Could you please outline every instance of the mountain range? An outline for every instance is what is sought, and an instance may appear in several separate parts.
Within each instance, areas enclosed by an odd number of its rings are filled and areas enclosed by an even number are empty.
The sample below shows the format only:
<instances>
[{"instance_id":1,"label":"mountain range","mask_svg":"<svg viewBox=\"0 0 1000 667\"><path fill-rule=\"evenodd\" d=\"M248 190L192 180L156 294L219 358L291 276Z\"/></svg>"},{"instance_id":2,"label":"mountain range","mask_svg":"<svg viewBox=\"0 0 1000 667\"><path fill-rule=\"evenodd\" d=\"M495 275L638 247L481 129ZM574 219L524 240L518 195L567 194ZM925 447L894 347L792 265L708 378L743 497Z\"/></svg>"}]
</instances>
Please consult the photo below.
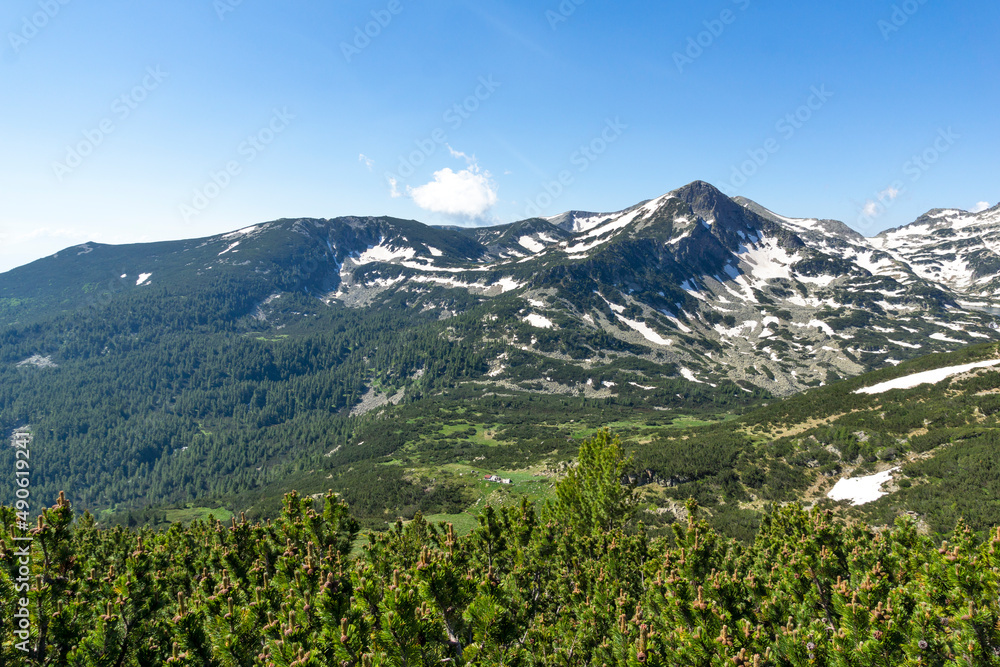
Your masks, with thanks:
<instances>
[{"instance_id":1,"label":"mountain range","mask_svg":"<svg viewBox=\"0 0 1000 667\"><path fill-rule=\"evenodd\" d=\"M922 354L997 338L995 318L989 313L1000 290L1000 207L976 214L954 210L934 210L907 226L866 238L836 220L786 218L744 198L730 199L706 182L695 183L616 213L572 212L487 228L435 228L413 221L367 217L279 220L204 239L123 246L87 243L0 275L1 316L9 323L34 318L57 309L70 310L106 294L146 289L195 290L225 278L240 283L258 299L245 315L282 329L322 308L408 308L450 319L505 295L503 310L516 309L517 319L480 318L475 337L504 341L527 354L569 362L583 370L602 366L603 354L636 356L673 371L667 375L713 385L724 379L783 395ZM286 312L279 298L290 291L315 297L307 310ZM490 362L493 382L519 381L502 356ZM589 396L614 392L582 382L581 386L549 387L553 391L583 389Z\"/></svg>"},{"instance_id":2,"label":"mountain range","mask_svg":"<svg viewBox=\"0 0 1000 667\"><path fill-rule=\"evenodd\" d=\"M276 220L198 239L115 246L87 242L0 275L0 427L10 431L29 424L36 434L38 498L48 499L64 488L75 502L106 512L206 500L242 507L278 497L291 485L337 489L371 521L420 509L453 512L479 499L465 477L443 474L441 466L461 465L463 476L488 466L496 470L555 470L572 456L577 432L610 423L671 425L692 416L712 422L791 394L923 356L999 339L996 296L1000 286L1000 206L978 213L938 209L905 226L868 239L838 221L786 217L699 181L612 214L578 211L483 228L436 227L388 217ZM665 477L654 470L645 476L680 483L693 477L678 470ZM378 494L391 480L394 493Z\"/></svg>"}]
</instances>

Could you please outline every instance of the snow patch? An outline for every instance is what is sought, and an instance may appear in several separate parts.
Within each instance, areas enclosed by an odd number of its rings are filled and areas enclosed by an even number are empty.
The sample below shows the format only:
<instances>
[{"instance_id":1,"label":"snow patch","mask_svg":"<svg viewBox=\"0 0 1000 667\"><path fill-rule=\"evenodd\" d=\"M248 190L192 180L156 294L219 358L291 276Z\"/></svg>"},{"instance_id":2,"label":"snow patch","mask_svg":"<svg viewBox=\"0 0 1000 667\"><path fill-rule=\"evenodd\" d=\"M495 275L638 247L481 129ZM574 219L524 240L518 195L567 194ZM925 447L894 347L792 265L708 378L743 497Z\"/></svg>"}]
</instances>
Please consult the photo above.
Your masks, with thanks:
<instances>
[{"instance_id":1,"label":"snow patch","mask_svg":"<svg viewBox=\"0 0 1000 667\"><path fill-rule=\"evenodd\" d=\"M792 323L792 326L803 328L817 328L823 331L827 336L834 336L834 330L826 323L816 319L814 319L805 324L797 323Z\"/></svg>"},{"instance_id":2,"label":"snow patch","mask_svg":"<svg viewBox=\"0 0 1000 667\"><path fill-rule=\"evenodd\" d=\"M740 247L737 257L751 266L751 274L757 281L765 282L771 279L792 279L791 265L800 260L801 256L797 254L792 255L784 248L779 245L776 239L764 237L755 244L745 245Z\"/></svg>"},{"instance_id":3,"label":"snow patch","mask_svg":"<svg viewBox=\"0 0 1000 667\"><path fill-rule=\"evenodd\" d=\"M399 248L394 248L388 245L383 245L384 242L376 246L370 248L360 255L356 261L358 264L363 265L375 262L390 262L396 259L404 259L408 260L413 259L416 254L414 249L409 247Z\"/></svg>"},{"instance_id":4,"label":"snow patch","mask_svg":"<svg viewBox=\"0 0 1000 667\"><path fill-rule=\"evenodd\" d=\"M502 294L519 288L523 285L517 282L511 277L504 277L492 285L491 287L500 287Z\"/></svg>"},{"instance_id":5,"label":"snow patch","mask_svg":"<svg viewBox=\"0 0 1000 667\"><path fill-rule=\"evenodd\" d=\"M568 247L564 251L571 255L578 255L586 252L609 241L609 237L604 239L598 239L590 243L582 242L574 246Z\"/></svg>"},{"instance_id":6,"label":"snow patch","mask_svg":"<svg viewBox=\"0 0 1000 667\"><path fill-rule=\"evenodd\" d=\"M492 269L492 265L483 267L470 268L440 267L435 266L428 260L424 258L424 263L420 263L413 261L404 260L400 262L402 266L416 270L427 272L443 272L452 273L481 272Z\"/></svg>"},{"instance_id":7,"label":"snow patch","mask_svg":"<svg viewBox=\"0 0 1000 667\"><path fill-rule=\"evenodd\" d=\"M535 327L540 328L550 329L554 328L554 323L549 319L537 314L531 313L522 320Z\"/></svg>"},{"instance_id":8,"label":"snow patch","mask_svg":"<svg viewBox=\"0 0 1000 667\"><path fill-rule=\"evenodd\" d=\"M365 283L365 287L376 287L385 289L406 280L405 276L398 276L394 278L384 278L380 277Z\"/></svg>"},{"instance_id":9,"label":"snow patch","mask_svg":"<svg viewBox=\"0 0 1000 667\"><path fill-rule=\"evenodd\" d=\"M899 469L898 467L871 475L849 479L845 478L838 481L826 496L834 500L850 500L853 505L857 506L872 502L883 496L889 495L881 490L882 485L890 480L893 472Z\"/></svg>"},{"instance_id":10,"label":"snow patch","mask_svg":"<svg viewBox=\"0 0 1000 667\"><path fill-rule=\"evenodd\" d=\"M1000 359L989 360L941 368L917 373L856 390L855 394L877 394L896 389L909 389L922 384L935 384L955 375L961 374L975 369L995 366L1000 364Z\"/></svg>"},{"instance_id":11,"label":"snow patch","mask_svg":"<svg viewBox=\"0 0 1000 667\"><path fill-rule=\"evenodd\" d=\"M837 276L825 275L813 277L796 274L795 278L800 282L814 284L823 287L830 285L833 281L837 279Z\"/></svg>"},{"instance_id":12,"label":"snow patch","mask_svg":"<svg viewBox=\"0 0 1000 667\"><path fill-rule=\"evenodd\" d=\"M656 389L656 387L654 386L649 386L641 385L635 382L630 381L629 384L638 388L648 391Z\"/></svg>"},{"instance_id":13,"label":"snow patch","mask_svg":"<svg viewBox=\"0 0 1000 667\"><path fill-rule=\"evenodd\" d=\"M945 334L941 333L935 333L931 335L930 334L929 338L935 340L943 342L956 343L964 343L964 341L959 340L951 338L948 338Z\"/></svg>"},{"instance_id":14,"label":"snow patch","mask_svg":"<svg viewBox=\"0 0 1000 667\"><path fill-rule=\"evenodd\" d=\"M689 381L697 383L704 384L704 382L697 379L693 372L689 369L685 367L681 367L680 370L682 376Z\"/></svg>"},{"instance_id":15,"label":"snow patch","mask_svg":"<svg viewBox=\"0 0 1000 667\"><path fill-rule=\"evenodd\" d=\"M684 333L693 333L692 329L687 326L681 321L676 317L669 313L665 311L661 311L663 315L681 331Z\"/></svg>"},{"instance_id":16,"label":"snow patch","mask_svg":"<svg viewBox=\"0 0 1000 667\"><path fill-rule=\"evenodd\" d=\"M649 341L658 345L667 346L672 345L673 340L665 339L643 322L640 322L626 318L621 315L616 316L628 326L639 333Z\"/></svg>"},{"instance_id":17,"label":"snow patch","mask_svg":"<svg viewBox=\"0 0 1000 667\"><path fill-rule=\"evenodd\" d=\"M518 239L518 244L525 248L533 253L538 253L545 249L545 245L530 236L523 236Z\"/></svg>"},{"instance_id":18,"label":"snow patch","mask_svg":"<svg viewBox=\"0 0 1000 667\"><path fill-rule=\"evenodd\" d=\"M222 235L222 239L229 239L234 238L240 236L244 236L248 235L262 227L262 225L255 225Z\"/></svg>"},{"instance_id":19,"label":"snow patch","mask_svg":"<svg viewBox=\"0 0 1000 667\"><path fill-rule=\"evenodd\" d=\"M644 211L641 207L614 219L605 224L592 229L585 234L585 238L599 237L625 227Z\"/></svg>"},{"instance_id":20,"label":"snow patch","mask_svg":"<svg viewBox=\"0 0 1000 667\"><path fill-rule=\"evenodd\" d=\"M872 273L874 275L880 275L884 270L892 267L894 263L890 257L884 257L876 261L873 258L876 251L875 250L858 253L855 258L856 264Z\"/></svg>"}]
</instances>

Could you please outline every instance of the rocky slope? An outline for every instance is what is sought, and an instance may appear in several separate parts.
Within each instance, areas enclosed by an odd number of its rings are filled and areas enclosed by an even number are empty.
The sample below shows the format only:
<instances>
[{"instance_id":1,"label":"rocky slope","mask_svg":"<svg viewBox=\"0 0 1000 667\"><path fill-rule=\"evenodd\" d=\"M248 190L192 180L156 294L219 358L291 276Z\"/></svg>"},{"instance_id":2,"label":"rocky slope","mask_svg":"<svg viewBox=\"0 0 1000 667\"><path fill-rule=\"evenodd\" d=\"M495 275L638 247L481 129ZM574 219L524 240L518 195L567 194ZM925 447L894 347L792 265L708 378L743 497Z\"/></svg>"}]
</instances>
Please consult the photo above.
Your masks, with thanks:
<instances>
[{"instance_id":1,"label":"rocky slope","mask_svg":"<svg viewBox=\"0 0 1000 667\"><path fill-rule=\"evenodd\" d=\"M515 372L507 351L492 361L488 381L520 385L542 381L545 391L613 395L615 388L595 385L588 372L623 358L635 358L659 368L649 379L673 377L714 386L727 378L751 392L755 387L783 395L923 354L999 338L989 307L1000 282L1000 258L991 248L1000 245L1000 208L978 214L935 210L908 226L867 239L838 221L786 218L744 198L730 199L706 182L695 182L660 197L614 213L571 212L489 228L435 228L413 221L364 217L273 221L205 239L130 246L83 244L0 276L0 314L7 322L26 321L122 292L155 288L193 292L224 279L260 297L248 316L277 328L290 326L322 308L411 309L457 320L454 335L505 343L511 351L525 353ZM574 366L581 372L573 382L554 383L543 376L546 359ZM311 306L290 310L280 297L289 293L309 294Z\"/></svg>"}]
</instances>

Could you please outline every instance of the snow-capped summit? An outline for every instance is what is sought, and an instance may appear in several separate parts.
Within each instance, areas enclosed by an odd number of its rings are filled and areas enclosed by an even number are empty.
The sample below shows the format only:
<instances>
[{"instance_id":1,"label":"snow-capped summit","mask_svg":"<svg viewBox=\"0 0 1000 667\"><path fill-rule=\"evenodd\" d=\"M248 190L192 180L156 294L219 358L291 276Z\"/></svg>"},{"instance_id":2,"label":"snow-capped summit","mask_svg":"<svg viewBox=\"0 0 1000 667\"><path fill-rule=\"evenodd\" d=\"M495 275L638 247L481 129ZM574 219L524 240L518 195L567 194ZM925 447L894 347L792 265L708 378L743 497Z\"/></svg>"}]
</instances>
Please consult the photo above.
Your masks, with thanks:
<instances>
[{"instance_id":1,"label":"snow-capped summit","mask_svg":"<svg viewBox=\"0 0 1000 667\"><path fill-rule=\"evenodd\" d=\"M921 278L942 284L969 298L992 298L1000 296L1000 205L978 213L954 209L933 209L909 225L884 231L870 240L873 246L884 250L908 265Z\"/></svg>"},{"instance_id":2,"label":"snow-capped summit","mask_svg":"<svg viewBox=\"0 0 1000 667\"><path fill-rule=\"evenodd\" d=\"M744 198L730 198L707 182L697 181L611 214L576 211L485 228L431 227L415 221L381 217L278 220L203 239L128 246L86 244L0 275L0 298L13 305L0 315L11 321L28 321L48 309L73 309L83 298L79 285L103 285L113 276L117 291L141 290L144 299L168 292L195 293L210 286L229 285L247 295L248 318L283 326L309 309L406 309L464 322L461 330L484 345L501 341L536 360L520 362L523 382L538 380L549 363L577 365L583 371L605 363L655 364L673 378L709 385L731 381L744 391L766 390L782 395L927 353L1000 338L1000 321L988 311L1000 289L1000 207L977 213L945 209L932 211L908 226L868 239L839 221L785 216ZM507 381L508 364L497 364L489 377Z\"/></svg>"}]
</instances>

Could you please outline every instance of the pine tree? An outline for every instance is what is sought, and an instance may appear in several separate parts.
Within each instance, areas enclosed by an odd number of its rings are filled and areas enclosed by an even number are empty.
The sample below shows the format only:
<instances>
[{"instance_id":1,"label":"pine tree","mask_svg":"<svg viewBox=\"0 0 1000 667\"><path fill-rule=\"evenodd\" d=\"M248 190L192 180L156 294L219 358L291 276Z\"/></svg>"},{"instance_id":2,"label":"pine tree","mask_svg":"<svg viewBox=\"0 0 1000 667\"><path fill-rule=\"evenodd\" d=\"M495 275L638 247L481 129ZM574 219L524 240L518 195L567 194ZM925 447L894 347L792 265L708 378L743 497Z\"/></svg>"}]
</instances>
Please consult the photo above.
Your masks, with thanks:
<instances>
[{"instance_id":1,"label":"pine tree","mask_svg":"<svg viewBox=\"0 0 1000 667\"><path fill-rule=\"evenodd\" d=\"M637 499L634 490L622 483L632 463L632 457L625 458L619 436L612 436L609 430L603 429L581 444L577 462L556 487L556 500L550 507L551 516L561 524L581 534L599 534L626 525L635 514Z\"/></svg>"}]
</instances>

